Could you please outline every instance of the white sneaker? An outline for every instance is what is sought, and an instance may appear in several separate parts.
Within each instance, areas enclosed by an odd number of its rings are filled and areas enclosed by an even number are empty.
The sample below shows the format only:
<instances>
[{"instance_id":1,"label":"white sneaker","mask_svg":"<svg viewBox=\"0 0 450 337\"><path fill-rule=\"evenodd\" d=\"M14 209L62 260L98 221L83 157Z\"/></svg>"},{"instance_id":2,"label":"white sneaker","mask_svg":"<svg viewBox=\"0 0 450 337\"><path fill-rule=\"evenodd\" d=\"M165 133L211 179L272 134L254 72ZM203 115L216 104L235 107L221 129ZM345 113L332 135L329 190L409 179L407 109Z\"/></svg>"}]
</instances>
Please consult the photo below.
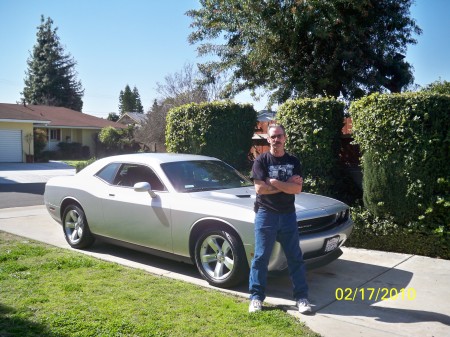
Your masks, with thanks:
<instances>
[{"instance_id":1,"label":"white sneaker","mask_svg":"<svg viewBox=\"0 0 450 337\"><path fill-rule=\"evenodd\" d=\"M262 303L261 301L256 299L252 299L250 302L249 309L249 313L260 311L262 310Z\"/></svg>"},{"instance_id":2,"label":"white sneaker","mask_svg":"<svg viewBox=\"0 0 450 337\"><path fill-rule=\"evenodd\" d=\"M300 313L308 313L312 311L309 301L305 298L301 299L300 298L297 302L298 310Z\"/></svg>"}]
</instances>

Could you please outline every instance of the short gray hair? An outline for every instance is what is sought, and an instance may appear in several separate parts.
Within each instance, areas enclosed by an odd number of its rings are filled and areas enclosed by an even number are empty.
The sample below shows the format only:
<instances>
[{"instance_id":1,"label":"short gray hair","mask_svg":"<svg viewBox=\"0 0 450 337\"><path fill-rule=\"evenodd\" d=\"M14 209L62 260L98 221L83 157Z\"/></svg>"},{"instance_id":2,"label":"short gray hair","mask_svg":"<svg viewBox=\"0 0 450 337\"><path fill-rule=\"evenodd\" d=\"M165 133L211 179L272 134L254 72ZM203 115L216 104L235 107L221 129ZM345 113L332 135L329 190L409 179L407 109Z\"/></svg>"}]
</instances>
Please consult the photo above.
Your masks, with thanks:
<instances>
[{"instance_id":1,"label":"short gray hair","mask_svg":"<svg viewBox=\"0 0 450 337\"><path fill-rule=\"evenodd\" d=\"M268 131L269 133L270 129L274 128L279 127L282 129L284 134L286 135L285 129L283 125L281 124L269 124L267 131Z\"/></svg>"}]
</instances>

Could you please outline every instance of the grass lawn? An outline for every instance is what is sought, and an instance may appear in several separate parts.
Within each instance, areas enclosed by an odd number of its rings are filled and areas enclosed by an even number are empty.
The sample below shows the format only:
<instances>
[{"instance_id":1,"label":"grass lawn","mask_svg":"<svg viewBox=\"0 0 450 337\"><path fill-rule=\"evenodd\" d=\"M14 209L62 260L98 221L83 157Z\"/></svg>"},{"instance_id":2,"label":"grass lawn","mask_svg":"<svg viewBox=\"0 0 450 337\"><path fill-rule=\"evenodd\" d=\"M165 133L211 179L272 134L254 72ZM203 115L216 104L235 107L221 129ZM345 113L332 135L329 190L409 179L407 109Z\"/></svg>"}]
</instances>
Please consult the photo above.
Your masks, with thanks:
<instances>
[{"instance_id":1,"label":"grass lawn","mask_svg":"<svg viewBox=\"0 0 450 337\"><path fill-rule=\"evenodd\" d=\"M248 300L163 277L155 276L146 272L103 261L75 252L39 243L0 231L0 336L48 336L52 337L77 336L217 336L237 336L241 337L254 336L318 336L293 317L276 308L253 314L248 314Z\"/></svg>"}]
</instances>

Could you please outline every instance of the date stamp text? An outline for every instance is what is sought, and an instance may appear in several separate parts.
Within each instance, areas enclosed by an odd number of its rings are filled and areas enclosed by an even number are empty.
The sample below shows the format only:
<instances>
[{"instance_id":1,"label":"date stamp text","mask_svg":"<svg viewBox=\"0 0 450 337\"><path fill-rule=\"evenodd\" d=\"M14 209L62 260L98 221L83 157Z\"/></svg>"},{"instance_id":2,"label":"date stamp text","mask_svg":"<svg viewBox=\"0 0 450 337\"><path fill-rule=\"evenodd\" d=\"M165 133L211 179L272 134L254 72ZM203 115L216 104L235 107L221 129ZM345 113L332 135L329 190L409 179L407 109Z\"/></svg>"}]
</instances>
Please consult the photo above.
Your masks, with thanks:
<instances>
[{"instance_id":1,"label":"date stamp text","mask_svg":"<svg viewBox=\"0 0 450 337\"><path fill-rule=\"evenodd\" d=\"M406 300L413 301L416 297L416 290L413 288L387 288L383 287L381 288L362 287L364 288L336 288L335 292L335 296L336 300L341 301L353 301L358 300L367 301L382 301L390 299L395 300Z\"/></svg>"}]
</instances>

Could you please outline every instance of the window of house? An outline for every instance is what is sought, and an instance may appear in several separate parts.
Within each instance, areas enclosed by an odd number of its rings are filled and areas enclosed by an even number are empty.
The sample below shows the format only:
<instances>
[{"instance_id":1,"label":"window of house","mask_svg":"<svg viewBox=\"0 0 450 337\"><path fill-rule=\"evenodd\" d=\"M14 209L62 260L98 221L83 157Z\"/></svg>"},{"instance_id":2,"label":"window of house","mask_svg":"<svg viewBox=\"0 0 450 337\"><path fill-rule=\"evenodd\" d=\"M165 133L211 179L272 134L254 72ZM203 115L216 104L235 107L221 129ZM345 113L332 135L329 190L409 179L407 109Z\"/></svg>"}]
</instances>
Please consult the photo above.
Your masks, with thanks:
<instances>
[{"instance_id":1,"label":"window of house","mask_svg":"<svg viewBox=\"0 0 450 337\"><path fill-rule=\"evenodd\" d=\"M60 141L61 139L61 130L59 129L50 129L50 141Z\"/></svg>"}]
</instances>

